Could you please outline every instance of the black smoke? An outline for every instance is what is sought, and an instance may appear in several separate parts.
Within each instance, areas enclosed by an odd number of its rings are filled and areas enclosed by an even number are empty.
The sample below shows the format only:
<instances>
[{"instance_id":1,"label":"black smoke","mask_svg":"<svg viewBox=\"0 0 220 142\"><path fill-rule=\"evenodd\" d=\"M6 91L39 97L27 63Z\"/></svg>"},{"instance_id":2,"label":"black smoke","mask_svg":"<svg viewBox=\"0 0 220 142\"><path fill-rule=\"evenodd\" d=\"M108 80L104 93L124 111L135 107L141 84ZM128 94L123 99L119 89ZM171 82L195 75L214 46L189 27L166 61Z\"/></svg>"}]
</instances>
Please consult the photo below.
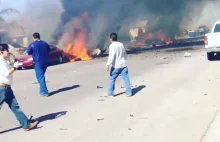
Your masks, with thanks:
<instances>
[{"instance_id":1,"label":"black smoke","mask_svg":"<svg viewBox=\"0 0 220 142\"><path fill-rule=\"evenodd\" d=\"M156 31L163 30L166 34L166 35L171 37L179 32L179 26L183 18L187 18L189 15L189 10L188 5L193 2L199 2L202 0L107 0L60 0L61 3L64 10L61 16L61 21L59 25L53 35L54 40L57 41L62 37L64 31L65 25L73 19L73 18L78 17L84 12L88 12L89 16L89 21L87 25L85 25L89 32L91 37L91 41L88 41L94 46L103 46L108 38L111 32L116 32L120 34L120 38L127 38L128 32L120 32L124 24L131 25L135 23L139 19L146 19L150 21L157 19L157 22L151 26L150 31Z\"/></svg>"}]
</instances>

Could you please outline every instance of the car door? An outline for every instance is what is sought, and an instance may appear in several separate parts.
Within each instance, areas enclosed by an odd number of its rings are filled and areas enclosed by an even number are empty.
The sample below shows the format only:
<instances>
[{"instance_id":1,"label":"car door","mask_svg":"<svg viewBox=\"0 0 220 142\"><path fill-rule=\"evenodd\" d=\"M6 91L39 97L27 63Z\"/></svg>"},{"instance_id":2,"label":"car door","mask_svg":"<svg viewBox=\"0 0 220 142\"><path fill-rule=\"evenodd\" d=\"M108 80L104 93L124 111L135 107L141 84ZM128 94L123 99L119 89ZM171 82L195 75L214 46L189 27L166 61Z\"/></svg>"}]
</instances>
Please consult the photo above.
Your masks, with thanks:
<instances>
[{"instance_id":1,"label":"car door","mask_svg":"<svg viewBox=\"0 0 220 142\"><path fill-rule=\"evenodd\" d=\"M50 45L49 59L49 63L54 63L55 59L56 49L55 47Z\"/></svg>"},{"instance_id":2,"label":"car door","mask_svg":"<svg viewBox=\"0 0 220 142\"><path fill-rule=\"evenodd\" d=\"M57 47L50 45L50 51L49 55L50 59L50 64L51 62L54 63L58 60L60 52L59 51Z\"/></svg>"}]
</instances>

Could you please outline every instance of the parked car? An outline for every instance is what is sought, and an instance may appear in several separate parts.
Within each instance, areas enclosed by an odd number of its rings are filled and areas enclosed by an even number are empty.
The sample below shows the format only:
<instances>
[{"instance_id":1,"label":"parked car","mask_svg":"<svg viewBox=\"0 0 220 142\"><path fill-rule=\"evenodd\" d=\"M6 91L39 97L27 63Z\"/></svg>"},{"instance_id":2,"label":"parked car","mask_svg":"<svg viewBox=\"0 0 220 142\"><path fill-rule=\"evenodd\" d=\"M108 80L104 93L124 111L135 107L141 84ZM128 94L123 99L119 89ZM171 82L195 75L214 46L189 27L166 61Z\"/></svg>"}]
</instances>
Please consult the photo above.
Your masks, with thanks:
<instances>
[{"instance_id":1,"label":"parked car","mask_svg":"<svg viewBox=\"0 0 220 142\"><path fill-rule=\"evenodd\" d=\"M67 57L64 52L64 51L52 45L50 45L50 51L49 56L48 65L55 64L60 64L64 62L66 59L67 61ZM34 62L32 56L27 54L27 50L26 49L23 53L23 55L21 56L16 57L15 60L19 62L19 69L26 69L33 68L34 66Z\"/></svg>"},{"instance_id":2,"label":"parked car","mask_svg":"<svg viewBox=\"0 0 220 142\"><path fill-rule=\"evenodd\" d=\"M220 39L219 41L220 37L220 21L219 21L215 23L214 23L213 27L210 33L206 34L204 38L205 47L207 54L207 59L211 61L214 60L216 54L220 54Z\"/></svg>"}]
</instances>

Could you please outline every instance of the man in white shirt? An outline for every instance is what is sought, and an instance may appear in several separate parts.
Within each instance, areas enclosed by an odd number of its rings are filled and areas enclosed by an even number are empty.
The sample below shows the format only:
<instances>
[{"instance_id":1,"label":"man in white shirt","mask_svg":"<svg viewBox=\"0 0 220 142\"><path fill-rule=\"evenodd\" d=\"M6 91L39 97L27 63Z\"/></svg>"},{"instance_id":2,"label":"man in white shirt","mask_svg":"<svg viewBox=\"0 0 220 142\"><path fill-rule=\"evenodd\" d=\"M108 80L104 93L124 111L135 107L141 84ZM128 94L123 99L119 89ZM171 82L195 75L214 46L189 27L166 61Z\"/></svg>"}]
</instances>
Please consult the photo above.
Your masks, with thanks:
<instances>
[{"instance_id":1,"label":"man in white shirt","mask_svg":"<svg viewBox=\"0 0 220 142\"><path fill-rule=\"evenodd\" d=\"M28 131L32 129L37 126L38 122L39 121L36 121L32 123L28 119L26 115L22 112L11 88L12 80L12 75L18 67L18 62L15 62L13 67L11 68L8 61L9 54L8 45L6 44L0 44L0 107L4 102L8 104L9 107L16 117L22 127L25 131Z\"/></svg>"},{"instance_id":2,"label":"man in white shirt","mask_svg":"<svg viewBox=\"0 0 220 142\"><path fill-rule=\"evenodd\" d=\"M118 42L118 38L116 33L112 33L111 35L110 33L110 38L111 44L109 47L109 55L108 60L106 66L108 72L111 66L110 75L110 86L108 91L108 95L110 96L114 96L115 86L115 82L118 76L121 75L124 81L126 89L126 93L128 97L132 96L132 92L130 82L128 71L128 68L126 64L126 51L124 45L120 42Z\"/></svg>"}]
</instances>

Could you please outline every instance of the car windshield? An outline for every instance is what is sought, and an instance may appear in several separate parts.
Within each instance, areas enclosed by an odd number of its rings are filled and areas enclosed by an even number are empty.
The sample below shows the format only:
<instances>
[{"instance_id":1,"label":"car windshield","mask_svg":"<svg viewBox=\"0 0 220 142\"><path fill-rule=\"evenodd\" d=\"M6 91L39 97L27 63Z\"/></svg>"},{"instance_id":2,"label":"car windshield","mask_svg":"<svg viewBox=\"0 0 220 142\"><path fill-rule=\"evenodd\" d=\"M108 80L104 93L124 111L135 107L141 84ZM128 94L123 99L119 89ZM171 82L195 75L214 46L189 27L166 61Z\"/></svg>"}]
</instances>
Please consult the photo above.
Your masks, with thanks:
<instances>
[{"instance_id":1,"label":"car windshield","mask_svg":"<svg viewBox=\"0 0 220 142\"><path fill-rule=\"evenodd\" d=\"M214 29L214 33L219 32L220 32L220 24L216 24Z\"/></svg>"}]
</instances>

